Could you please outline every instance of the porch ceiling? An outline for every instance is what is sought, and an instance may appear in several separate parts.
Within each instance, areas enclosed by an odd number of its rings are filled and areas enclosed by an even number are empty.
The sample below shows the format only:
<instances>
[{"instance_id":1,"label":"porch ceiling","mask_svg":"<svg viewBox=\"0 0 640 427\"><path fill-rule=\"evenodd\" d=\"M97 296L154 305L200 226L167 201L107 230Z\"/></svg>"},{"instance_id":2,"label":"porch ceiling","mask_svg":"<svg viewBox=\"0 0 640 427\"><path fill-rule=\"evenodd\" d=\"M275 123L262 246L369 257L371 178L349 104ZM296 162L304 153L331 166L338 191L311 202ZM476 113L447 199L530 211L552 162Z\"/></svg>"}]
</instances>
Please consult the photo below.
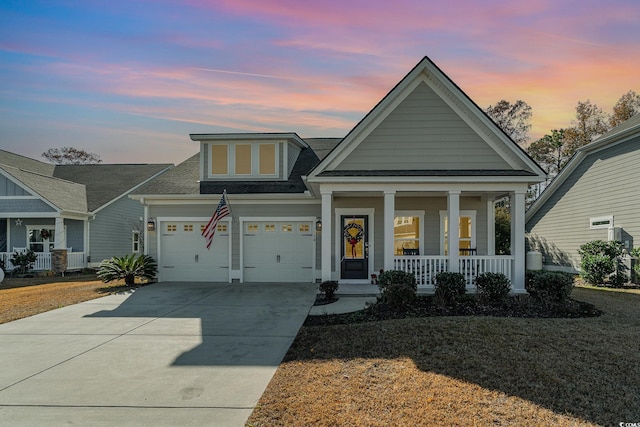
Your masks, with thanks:
<instances>
[{"instance_id":1,"label":"porch ceiling","mask_svg":"<svg viewBox=\"0 0 640 427\"><path fill-rule=\"evenodd\" d=\"M447 191L398 191L394 194L396 198L425 197L429 197L438 198L447 197L448 193ZM384 197L384 191L362 191L358 190L356 191L335 191L332 193L334 197L348 197L350 198L359 197L363 198L368 197ZM483 196L495 199L503 196L505 192L479 191L461 191L461 197L481 197Z\"/></svg>"}]
</instances>

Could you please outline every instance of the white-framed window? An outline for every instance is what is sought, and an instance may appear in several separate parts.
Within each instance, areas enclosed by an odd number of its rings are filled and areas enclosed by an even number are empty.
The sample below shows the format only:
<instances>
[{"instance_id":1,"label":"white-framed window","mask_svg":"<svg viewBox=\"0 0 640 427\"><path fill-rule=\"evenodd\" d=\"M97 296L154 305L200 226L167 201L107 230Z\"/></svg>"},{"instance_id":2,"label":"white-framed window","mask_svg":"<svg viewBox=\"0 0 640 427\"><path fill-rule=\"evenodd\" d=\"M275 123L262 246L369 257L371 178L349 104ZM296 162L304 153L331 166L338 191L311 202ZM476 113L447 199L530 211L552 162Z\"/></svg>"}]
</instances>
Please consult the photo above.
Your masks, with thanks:
<instances>
[{"instance_id":1,"label":"white-framed window","mask_svg":"<svg viewBox=\"0 0 640 427\"><path fill-rule=\"evenodd\" d=\"M136 230L135 230L133 231L132 232L132 253L136 254L140 252L140 232Z\"/></svg>"},{"instance_id":2,"label":"white-framed window","mask_svg":"<svg viewBox=\"0 0 640 427\"><path fill-rule=\"evenodd\" d=\"M476 249L476 210L461 210L460 213L458 229L459 249L463 250ZM441 255L448 255L449 237L448 211L440 211L440 243L440 251ZM461 251L460 254L469 254L469 251Z\"/></svg>"},{"instance_id":3,"label":"white-framed window","mask_svg":"<svg viewBox=\"0 0 640 427\"><path fill-rule=\"evenodd\" d=\"M394 252L395 256L412 255L424 255L422 248L424 247L424 211L396 211L394 218Z\"/></svg>"},{"instance_id":4,"label":"white-framed window","mask_svg":"<svg viewBox=\"0 0 640 427\"><path fill-rule=\"evenodd\" d=\"M27 239L27 248L35 252L48 252L55 247L55 228L50 225L26 225Z\"/></svg>"},{"instance_id":5,"label":"white-framed window","mask_svg":"<svg viewBox=\"0 0 640 427\"><path fill-rule=\"evenodd\" d=\"M606 229L614 227L614 218L612 214L607 216L593 217L589 219L589 223L590 229Z\"/></svg>"},{"instance_id":6,"label":"white-framed window","mask_svg":"<svg viewBox=\"0 0 640 427\"><path fill-rule=\"evenodd\" d=\"M209 171L209 177L247 177L251 176L264 177L277 177L279 169L278 148L278 143L272 143L230 142L232 143L213 143L209 144L209 157L208 161Z\"/></svg>"}]
</instances>

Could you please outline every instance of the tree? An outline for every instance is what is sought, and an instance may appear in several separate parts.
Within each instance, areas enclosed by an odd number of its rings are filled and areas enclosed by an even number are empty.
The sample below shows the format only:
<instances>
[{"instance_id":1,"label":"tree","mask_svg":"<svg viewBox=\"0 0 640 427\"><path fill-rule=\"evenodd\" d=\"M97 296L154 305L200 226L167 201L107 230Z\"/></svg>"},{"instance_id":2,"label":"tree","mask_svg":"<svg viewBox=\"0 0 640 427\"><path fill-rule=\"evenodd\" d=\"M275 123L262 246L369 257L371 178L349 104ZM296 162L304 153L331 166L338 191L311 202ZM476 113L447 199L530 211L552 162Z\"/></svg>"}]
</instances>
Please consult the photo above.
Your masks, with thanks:
<instances>
[{"instance_id":1,"label":"tree","mask_svg":"<svg viewBox=\"0 0 640 427\"><path fill-rule=\"evenodd\" d=\"M495 240L495 253L498 255L510 255L511 223L511 217L508 205L507 206L496 204L495 211L495 231L496 235Z\"/></svg>"},{"instance_id":2,"label":"tree","mask_svg":"<svg viewBox=\"0 0 640 427\"><path fill-rule=\"evenodd\" d=\"M567 148L564 136L565 130L563 129L558 130L554 129L551 133L546 135L529 145L526 150L529 155L546 169L549 174L553 176L557 175L566 164L573 154Z\"/></svg>"},{"instance_id":3,"label":"tree","mask_svg":"<svg viewBox=\"0 0 640 427\"><path fill-rule=\"evenodd\" d=\"M614 127L629 119L640 112L640 96L634 91L631 90L621 96L613 108L613 113L610 118L609 123L611 127Z\"/></svg>"},{"instance_id":4,"label":"tree","mask_svg":"<svg viewBox=\"0 0 640 427\"><path fill-rule=\"evenodd\" d=\"M528 140L528 132L531 127L530 121L532 116L532 108L526 102L519 100L512 104L508 101L504 100L500 100L499 102L486 108L485 112L501 129L517 143L521 145L525 144Z\"/></svg>"},{"instance_id":5,"label":"tree","mask_svg":"<svg viewBox=\"0 0 640 427\"><path fill-rule=\"evenodd\" d=\"M98 154L88 152L84 150L71 147L64 147L60 148L52 148L42 153L42 156L50 162L57 165L71 165L94 164L102 163L100 157Z\"/></svg>"},{"instance_id":6,"label":"tree","mask_svg":"<svg viewBox=\"0 0 640 427\"><path fill-rule=\"evenodd\" d=\"M579 148L591 142L597 137L609 130L609 119L606 113L596 105L589 100L583 102L579 101L576 107L576 119L572 121L572 127L565 129L564 137L567 152L572 154Z\"/></svg>"}]
</instances>

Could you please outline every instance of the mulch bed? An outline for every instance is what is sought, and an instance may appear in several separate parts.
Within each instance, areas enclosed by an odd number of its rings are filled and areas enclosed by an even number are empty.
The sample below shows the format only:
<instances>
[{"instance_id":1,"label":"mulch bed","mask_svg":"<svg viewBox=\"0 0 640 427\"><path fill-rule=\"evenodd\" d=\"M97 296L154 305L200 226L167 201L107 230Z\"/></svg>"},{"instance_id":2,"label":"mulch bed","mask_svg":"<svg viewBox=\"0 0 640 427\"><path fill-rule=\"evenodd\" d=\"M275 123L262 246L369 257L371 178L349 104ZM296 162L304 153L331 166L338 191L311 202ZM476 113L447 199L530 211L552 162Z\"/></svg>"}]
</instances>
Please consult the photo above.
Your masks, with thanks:
<instances>
[{"instance_id":1,"label":"mulch bed","mask_svg":"<svg viewBox=\"0 0 640 427\"><path fill-rule=\"evenodd\" d=\"M537 318L575 318L600 316L604 313L591 304L571 299L561 304L552 304L541 302L527 295L520 295L512 296L502 303L482 303L475 295L467 295L454 302L447 304L440 303L432 296L417 296L415 303L400 309L390 307L379 299L377 303L367 306L363 310L352 313L314 316L309 316L304 323L305 326L312 326L346 324L395 319L440 316L483 316Z\"/></svg>"}]
</instances>

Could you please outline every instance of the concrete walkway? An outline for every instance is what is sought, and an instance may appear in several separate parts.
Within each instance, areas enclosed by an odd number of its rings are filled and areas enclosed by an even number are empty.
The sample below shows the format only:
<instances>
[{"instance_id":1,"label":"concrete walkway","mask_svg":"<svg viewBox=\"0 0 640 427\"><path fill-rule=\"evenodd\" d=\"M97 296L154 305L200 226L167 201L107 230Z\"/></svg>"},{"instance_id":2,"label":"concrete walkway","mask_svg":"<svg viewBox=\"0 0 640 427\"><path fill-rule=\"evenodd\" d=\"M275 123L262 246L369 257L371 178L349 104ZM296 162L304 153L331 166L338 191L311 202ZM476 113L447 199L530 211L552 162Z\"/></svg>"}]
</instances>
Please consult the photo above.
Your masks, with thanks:
<instances>
[{"instance_id":1,"label":"concrete walkway","mask_svg":"<svg viewBox=\"0 0 640 427\"><path fill-rule=\"evenodd\" d=\"M258 401L307 315L315 297L317 284L253 284L161 283L141 288L132 293L110 296L55 310L0 326L0 425L188 425L243 426Z\"/></svg>"}]
</instances>

